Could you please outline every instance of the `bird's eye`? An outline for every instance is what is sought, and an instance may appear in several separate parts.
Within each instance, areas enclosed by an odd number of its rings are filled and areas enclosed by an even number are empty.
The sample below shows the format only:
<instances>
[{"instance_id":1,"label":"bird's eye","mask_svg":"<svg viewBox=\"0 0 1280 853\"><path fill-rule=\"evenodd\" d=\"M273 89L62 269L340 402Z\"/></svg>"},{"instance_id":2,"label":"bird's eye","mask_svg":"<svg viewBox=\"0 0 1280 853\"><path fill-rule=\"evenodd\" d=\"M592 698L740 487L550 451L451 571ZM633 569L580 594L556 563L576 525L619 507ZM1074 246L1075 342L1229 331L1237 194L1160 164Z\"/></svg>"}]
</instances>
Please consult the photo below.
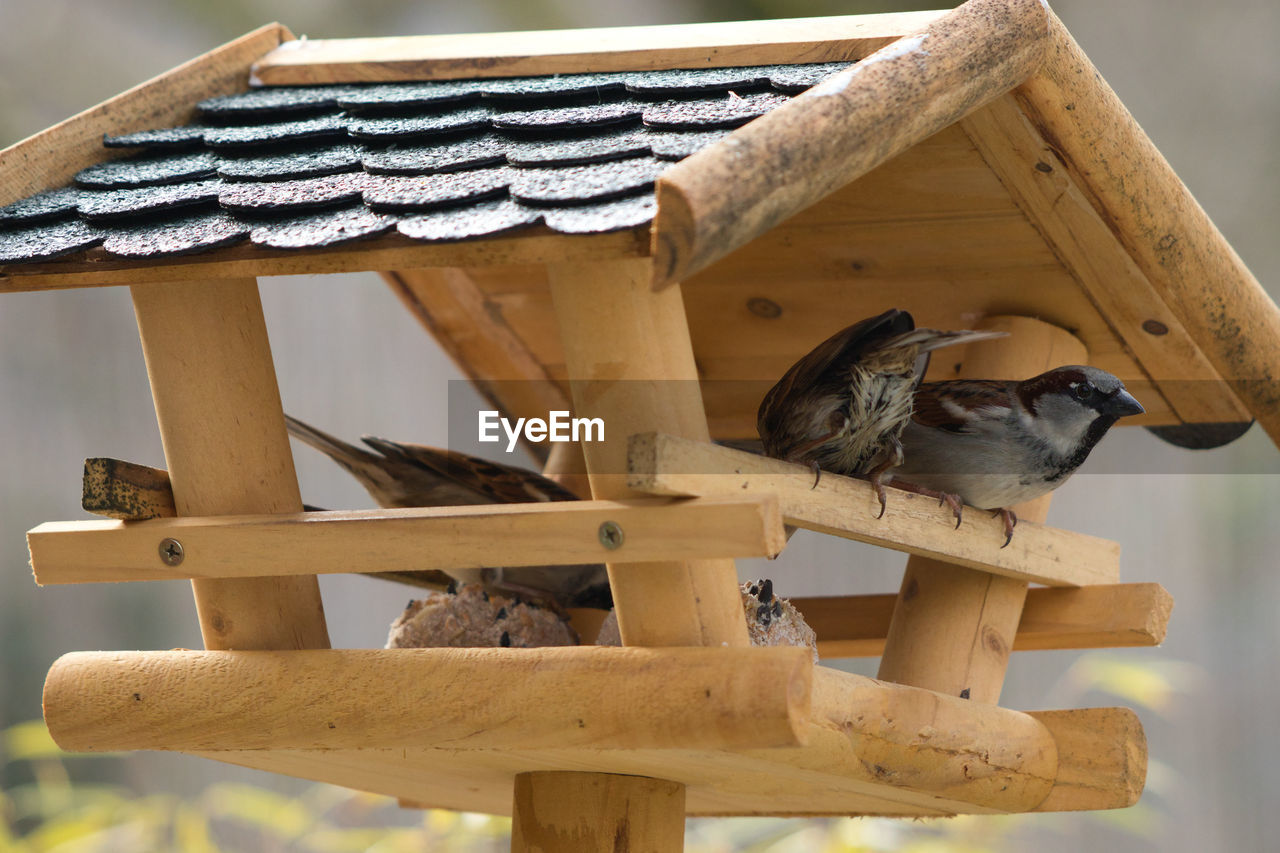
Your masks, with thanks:
<instances>
[{"instance_id":1,"label":"bird's eye","mask_svg":"<svg viewBox=\"0 0 1280 853\"><path fill-rule=\"evenodd\" d=\"M1085 401L1091 398L1095 392L1094 386L1086 380L1073 385L1073 393L1080 401Z\"/></svg>"}]
</instances>

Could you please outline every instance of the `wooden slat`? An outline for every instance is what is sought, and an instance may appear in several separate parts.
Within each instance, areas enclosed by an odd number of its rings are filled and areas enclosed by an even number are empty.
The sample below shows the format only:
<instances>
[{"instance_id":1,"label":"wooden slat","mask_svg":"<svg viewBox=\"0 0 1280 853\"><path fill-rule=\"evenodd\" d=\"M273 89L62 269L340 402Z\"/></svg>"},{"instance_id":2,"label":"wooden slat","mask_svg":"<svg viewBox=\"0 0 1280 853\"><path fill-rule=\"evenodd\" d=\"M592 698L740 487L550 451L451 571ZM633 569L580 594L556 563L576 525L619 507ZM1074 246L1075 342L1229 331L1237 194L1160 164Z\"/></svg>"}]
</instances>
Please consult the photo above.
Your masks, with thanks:
<instances>
[{"instance_id":1,"label":"wooden slat","mask_svg":"<svg viewBox=\"0 0 1280 853\"><path fill-rule=\"evenodd\" d=\"M37 584L158 580L178 578L251 578L336 573L354 573L598 563L607 557L644 562L684 558L701 559L775 555L786 543L777 501L766 495L672 502L668 500L592 501L322 512L273 515L157 519L141 522L91 521L47 522L29 531L27 538ZM606 550L597 533L605 520L621 525L626 540L616 551ZM165 566L158 554L159 543L169 537L183 544L184 558L178 566Z\"/></svg>"},{"instance_id":2,"label":"wooden slat","mask_svg":"<svg viewBox=\"0 0 1280 853\"><path fill-rule=\"evenodd\" d=\"M1167 399L1181 420L1188 422L1246 421L1251 418L1174 315L1071 177L1065 163L1029 122L1012 96L1005 96L959 122L1038 230L1075 277L1120 340L1135 354L1145 374L1155 379L1162 396ZM1143 325L1155 321L1164 333L1150 334Z\"/></svg>"},{"instance_id":3,"label":"wooden slat","mask_svg":"<svg viewBox=\"0 0 1280 853\"><path fill-rule=\"evenodd\" d=\"M942 12L905 13L674 25L348 39L314 39L286 44L264 56L254 67L255 78L264 84L285 85L330 82L360 82L551 74L590 71L639 70L816 62L864 57L890 40L925 26Z\"/></svg>"},{"instance_id":4,"label":"wooden slat","mask_svg":"<svg viewBox=\"0 0 1280 853\"><path fill-rule=\"evenodd\" d=\"M1048 35L1047 7L1039 0L971 0L735 132L733 145L710 146L666 171L657 182L658 212L654 224L655 286L681 281L829 194L1025 80L1042 61Z\"/></svg>"},{"instance_id":5,"label":"wooden slat","mask_svg":"<svg viewBox=\"0 0 1280 853\"><path fill-rule=\"evenodd\" d=\"M78 652L64 655L52 666L45 685L46 720L57 743L70 750L340 749L430 746L451 749L730 749L801 745L807 732L813 668L808 651L800 648L670 649L566 647L529 649L351 649L297 653L168 651L156 652Z\"/></svg>"},{"instance_id":6,"label":"wooden slat","mask_svg":"<svg viewBox=\"0 0 1280 853\"><path fill-rule=\"evenodd\" d=\"M969 508L957 530L951 510L931 498L891 489L884 518L876 519L880 507L872 487L864 481L824 473L815 489L813 472L806 467L706 443L653 434L633 437L629 462L631 487L651 494L688 495L777 494L786 523L914 554L931 556L985 572L1058 586L1114 583L1118 580L1119 546L1113 542L1031 523L1020 524L1011 544L1003 549L1003 524L985 511Z\"/></svg>"},{"instance_id":7,"label":"wooden slat","mask_svg":"<svg viewBox=\"0 0 1280 853\"><path fill-rule=\"evenodd\" d=\"M1273 440L1280 443L1280 310L1224 238L1170 166L1058 20L1051 14L1050 46L1043 67L1014 94L1047 143L1062 155L1062 163L1135 260L1157 293Z\"/></svg>"},{"instance_id":8,"label":"wooden slat","mask_svg":"<svg viewBox=\"0 0 1280 853\"><path fill-rule=\"evenodd\" d=\"M601 417L610 430L604 441L584 443L583 448L592 495L600 499L634 495L626 483L627 436L637 432L660 429L702 441L709 436L682 299L678 287L659 294L650 292L651 264L646 260L604 264L560 264L549 266L548 275L564 346L575 411L581 417ZM621 554L607 565L622 642L628 645L745 645L749 643L735 568L731 560L692 560L692 552L678 553L669 563L640 565Z\"/></svg>"},{"instance_id":9,"label":"wooden slat","mask_svg":"<svg viewBox=\"0 0 1280 853\"><path fill-rule=\"evenodd\" d=\"M1027 651L1159 646L1165 639L1174 599L1157 583L1130 583L1073 588L1030 588L1013 643L1013 651ZM882 654L897 594L792 598L793 603L816 633L819 653L823 658L874 657Z\"/></svg>"},{"instance_id":10,"label":"wooden slat","mask_svg":"<svg viewBox=\"0 0 1280 853\"><path fill-rule=\"evenodd\" d=\"M0 267L0 293L82 287L204 279L451 267L545 263L563 260L601 260L647 256L649 228L644 226L631 230L595 235L560 235L541 228L488 240L425 244L395 234L335 248L311 250L276 250L247 244L169 259L162 261L114 259L98 248L77 259Z\"/></svg>"},{"instance_id":11,"label":"wooden slat","mask_svg":"<svg viewBox=\"0 0 1280 853\"><path fill-rule=\"evenodd\" d=\"M0 152L0 206L65 183L80 170L119 154L102 146L103 134L113 135L186 123L195 117L195 104L205 98L247 90L251 64L281 43L295 38L287 28L273 22L200 56Z\"/></svg>"},{"instance_id":12,"label":"wooden slat","mask_svg":"<svg viewBox=\"0 0 1280 853\"><path fill-rule=\"evenodd\" d=\"M833 813L857 811L857 798L871 797L906 813L1029 811L1041 803L1053 788L1060 759L1055 737L1034 716L810 665L803 649L628 649L568 648L513 650L338 650L324 653L90 652L68 654L55 663L46 685L45 706L50 731L61 746L74 749L181 748L237 762L246 753L228 752L252 744L259 756L306 754L307 750L274 749L269 744L310 743L340 764L385 767L379 790L428 804L474 808L476 789L500 784L508 795L516 771L569 770L655 776L690 786L689 794L725 813ZM425 770L434 759L440 766L404 785L408 765ZM363 726L370 734L367 749L349 747ZM365 788L365 780L335 775L334 781ZM438 798L445 787L455 789L442 804ZM754 731L760 743L744 743ZM473 779L456 786L459 774Z\"/></svg>"},{"instance_id":13,"label":"wooden slat","mask_svg":"<svg viewBox=\"0 0 1280 853\"><path fill-rule=\"evenodd\" d=\"M131 294L177 513L186 516L214 516L247 513L298 513L302 505L256 280L250 278L132 285ZM328 648L329 640L316 576L303 570L272 578L244 574L234 579L193 579L192 587L205 648L268 649ZM160 564L158 540L141 552L145 564Z\"/></svg>"}]
</instances>

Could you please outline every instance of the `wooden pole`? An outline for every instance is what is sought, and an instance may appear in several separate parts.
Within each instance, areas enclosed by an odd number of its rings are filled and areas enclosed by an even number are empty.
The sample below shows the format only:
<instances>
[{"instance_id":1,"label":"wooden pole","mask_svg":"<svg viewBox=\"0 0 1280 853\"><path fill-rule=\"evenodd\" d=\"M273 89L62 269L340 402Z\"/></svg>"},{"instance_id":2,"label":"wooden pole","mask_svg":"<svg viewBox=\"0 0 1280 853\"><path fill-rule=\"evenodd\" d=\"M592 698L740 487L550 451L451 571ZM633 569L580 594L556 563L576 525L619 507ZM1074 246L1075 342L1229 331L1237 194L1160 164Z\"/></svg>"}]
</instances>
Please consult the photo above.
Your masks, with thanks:
<instances>
[{"instance_id":1,"label":"wooden pole","mask_svg":"<svg viewBox=\"0 0 1280 853\"><path fill-rule=\"evenodd\" d=\"M517 853L653 853L683 849L685 785L645 777L609 774L545 771L517 774L515 781L512 829L512 852ZM583 820L584 814L593 816L590 821Z\"/></svg>"},{"instance_id":2,"label":"wooden pole","mask_svg":"<svg viewBox=\"0 0 1280 853\"><path fill-rule=\"evenodd\" d=\"M301 512L302 506L255 278L133 285L131 291L178 515L209 515ZM317 580L312 576L192 581L204 644L208 649L276 649L329 648L329 642Z\"/></svg>"},{"instance_id":3,"label":"wooden pole","mask_svg":"<svg viewBox=\"0 0 1280 853\"><path fill-rule=\"evenodd\" d=\"M889 629L878 677L882 680L915 686L984 703L997 703L1027 592L1026 581L989 574L914 555L909 559ZM1009 338L968 345L959 375L967 378L1022 379L1064 364L1084 364L1088 356L1082 343L1067 331L1030 317L990 317L977 328L1009 331ZM1020 518L1043 523L1047 514L1050 495L1013 507Z\"/></svg>"}]
</instances>

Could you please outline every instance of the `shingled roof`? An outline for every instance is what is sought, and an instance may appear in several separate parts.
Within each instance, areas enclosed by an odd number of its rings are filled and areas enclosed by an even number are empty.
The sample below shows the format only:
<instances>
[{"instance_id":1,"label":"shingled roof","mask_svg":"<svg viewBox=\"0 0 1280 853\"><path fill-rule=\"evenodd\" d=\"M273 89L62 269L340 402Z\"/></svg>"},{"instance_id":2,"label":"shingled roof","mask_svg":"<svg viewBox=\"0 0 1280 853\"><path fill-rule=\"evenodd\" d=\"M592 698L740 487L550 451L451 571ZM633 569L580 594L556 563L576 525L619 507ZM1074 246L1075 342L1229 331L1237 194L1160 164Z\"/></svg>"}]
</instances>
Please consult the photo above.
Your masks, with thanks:
<instances>
[{"instance_id":1,"label":"shingled roof","mask_svg":"<svg viewBox=\"0 0 1280 853\"><path fill-rule=\"evenodd\" d=\"M261 87L199 101L194 123L105 136L102 145L128 154L81 169L70 185L41 192L0 208L0 265L42 261L100 246L107 255L124 258L156 258L204 251L243 242L280 249L321 248L394 230L416 241L443 241L482 237L542 224L562 234L607 232L647 224L655 213L654 181L669 165L716 141L850 63L834 63L575 74L399 83Z\"/></svg>"},{"instance_id":2,"label":"shingled roof","mask_svg":"<svg viewBox=\"0 0 1280 853\"><path fill-rule=\"evenodd\" d=\"M1089 362L1121 377L1146 405L1145 426L1232 423L1205 444L1226 440L1256 417L1275 439L1280 431L1280 312L1041 0L971 0L955 11L619 29L363 39L298 39L278 24L262 28L0 153L0 291L367 270L377 271L498 408L525 418L568 406L565 359L548 277L566 265L644 259L655 289L680 284L708 416L716 438L751 437L761 389L827 334L891 305L908 308L922 325L961 329L993 313L1033 316L1070 331L1086 346ZM947 378L953 365L935 358L930 378Z\"/></svg>"}]
</instances>

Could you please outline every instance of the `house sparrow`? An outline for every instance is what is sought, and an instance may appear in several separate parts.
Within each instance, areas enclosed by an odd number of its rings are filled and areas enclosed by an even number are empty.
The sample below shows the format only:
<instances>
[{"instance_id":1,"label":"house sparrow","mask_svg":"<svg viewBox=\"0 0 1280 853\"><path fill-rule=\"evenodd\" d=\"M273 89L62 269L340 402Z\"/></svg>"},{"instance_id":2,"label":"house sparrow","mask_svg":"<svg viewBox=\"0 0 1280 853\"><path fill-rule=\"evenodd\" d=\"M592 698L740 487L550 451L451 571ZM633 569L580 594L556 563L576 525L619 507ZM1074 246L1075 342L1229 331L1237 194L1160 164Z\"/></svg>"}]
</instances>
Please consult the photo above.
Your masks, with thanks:
<instances>
[{"instance_id":1,"label":"house sparrow","mask_svg":"<svg viewBox=\"0 0 1280 853\"><path fill-rule=\"evenodd\" d=\"M1145 411L1117 377L1094 367L1062 366L1024 381L955 380L920 384L915 394L914 411L900 438L905 458L886 475L893 485L940 497L951 496L978 508L994 510L1004 517L1007 547L1017 518L1007 507L1045 495L1066 481L1119 418Z\"/></svg>"},{"instance_id":2,"label":"house sparrow","mask_svg":"<svg viewBox=\"0 0 1280 853\"><path fill-rule=\"evenodd\" d=\"M816 485L822 471L869 478L880 500L880 517L885 511L886 497L881 475L904 460L899 437L912 413L914 391L926 370L930 351L946 346L1005 336L1005 332L916 329L911 314L893 308L881 315L860 321L829 338L793 365L765 396L758 411L757 427L766 455L812 466Z\"/></svg>"},{"instance_id":3,"label":"house sparrow","mask_svg":"<svg viewBox=\"0 0 1280 853\"><path fill-rule=\"evenodd\" d=\"M557 483L537 473L519 467L505 465L449 450L398 442L367 435L360 439L377 453L349 444L286 414L286 425L290 435L331 458L358 480L380 507L425 507L577 500L577 496ZM572 566L541 566L448 571L450 575L462 582L480 582L494 590L539 599L558 607L611 606L606 570L603 564Z\"/></svg>"}]
</instances>

